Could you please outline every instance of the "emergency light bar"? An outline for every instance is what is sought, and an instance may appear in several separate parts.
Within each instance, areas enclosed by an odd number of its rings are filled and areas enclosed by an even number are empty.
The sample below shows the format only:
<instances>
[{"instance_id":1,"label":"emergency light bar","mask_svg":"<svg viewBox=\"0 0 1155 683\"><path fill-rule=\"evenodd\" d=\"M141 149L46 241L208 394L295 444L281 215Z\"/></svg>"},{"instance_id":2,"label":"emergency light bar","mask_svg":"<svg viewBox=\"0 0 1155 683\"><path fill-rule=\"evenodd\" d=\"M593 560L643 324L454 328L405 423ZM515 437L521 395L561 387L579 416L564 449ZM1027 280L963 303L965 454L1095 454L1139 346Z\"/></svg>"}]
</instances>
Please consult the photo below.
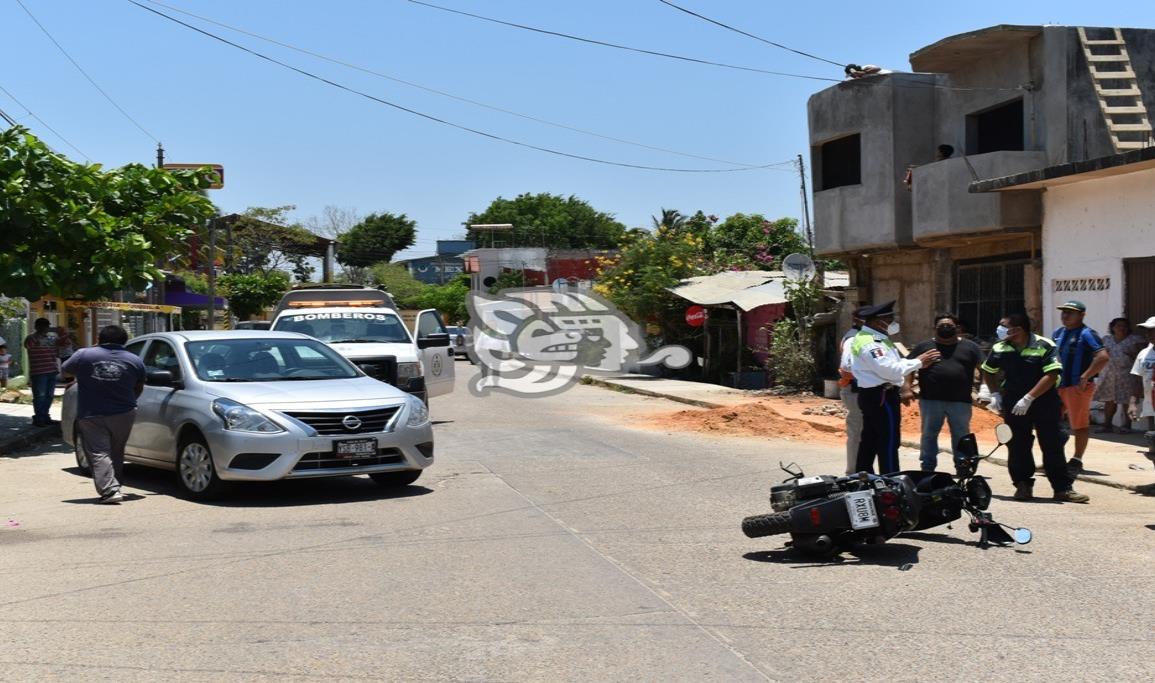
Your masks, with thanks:
<instances>
[{"instance_id":1,"label":"emergency light bar","mask_svg":"<svg viewBox=\"0 0 1155 683\"><path fill-rule=\"evenodd\" d=\"M336 301L289 301L287 307L291 308L333 307L379 307L385 305L381 300L338 300Z\"/></svg>"}]
</instances>

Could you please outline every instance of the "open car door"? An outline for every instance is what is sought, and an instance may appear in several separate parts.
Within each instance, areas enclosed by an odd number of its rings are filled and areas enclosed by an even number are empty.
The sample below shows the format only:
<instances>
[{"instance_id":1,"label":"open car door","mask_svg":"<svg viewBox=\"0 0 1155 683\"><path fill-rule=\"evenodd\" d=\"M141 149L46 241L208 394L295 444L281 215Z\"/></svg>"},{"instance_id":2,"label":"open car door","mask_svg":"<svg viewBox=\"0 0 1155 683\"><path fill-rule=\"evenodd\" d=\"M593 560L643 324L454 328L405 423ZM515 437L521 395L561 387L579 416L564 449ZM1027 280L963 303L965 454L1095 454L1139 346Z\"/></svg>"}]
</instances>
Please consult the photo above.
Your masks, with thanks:
<instances>
[{"instance_id":1,"label":"open car door","mask_svg":"<svg viewBox=\"0 0 1155 683\"><path fill-rule=\"evenodd\" d=\"M434 309L427 309L419 312L414 322L414 336L424 368L424 374L428 398L453 392L455 376L454 361L452 356L450 335L438 311Z\"/></svg>"}]
</instances>

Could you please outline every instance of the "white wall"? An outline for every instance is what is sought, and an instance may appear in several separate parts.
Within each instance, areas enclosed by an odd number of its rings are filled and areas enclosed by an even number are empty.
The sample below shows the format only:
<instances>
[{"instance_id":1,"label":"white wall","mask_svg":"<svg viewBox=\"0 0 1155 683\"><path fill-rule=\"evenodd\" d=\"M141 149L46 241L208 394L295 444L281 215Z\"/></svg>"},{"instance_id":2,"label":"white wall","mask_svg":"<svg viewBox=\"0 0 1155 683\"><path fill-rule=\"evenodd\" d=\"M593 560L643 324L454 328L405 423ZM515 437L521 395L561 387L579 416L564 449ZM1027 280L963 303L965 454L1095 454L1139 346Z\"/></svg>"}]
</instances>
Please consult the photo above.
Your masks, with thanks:
<instances>
[{"instance_id":1,"label":"white wall","mask_svg":"<svg viewBox=\"0 0 1155 683\"><path fill-rule=\"evenodd\" d=\"M1155 256L1155 168L1126 174L1056 186L1045 190L1042 246L1043 266L1043 311L1042 332L1048 335L1061 324L1055 306L1068 299L1082 300L1087 306L1086 324L1106 335L1108 321L1123 314L1125 302L1124 258ZM1055 292L1055 280L1110 277L1109 287L1101 291ZM1144 318L1154 312L1143 313Z\"/></svg>"}]
</instances>

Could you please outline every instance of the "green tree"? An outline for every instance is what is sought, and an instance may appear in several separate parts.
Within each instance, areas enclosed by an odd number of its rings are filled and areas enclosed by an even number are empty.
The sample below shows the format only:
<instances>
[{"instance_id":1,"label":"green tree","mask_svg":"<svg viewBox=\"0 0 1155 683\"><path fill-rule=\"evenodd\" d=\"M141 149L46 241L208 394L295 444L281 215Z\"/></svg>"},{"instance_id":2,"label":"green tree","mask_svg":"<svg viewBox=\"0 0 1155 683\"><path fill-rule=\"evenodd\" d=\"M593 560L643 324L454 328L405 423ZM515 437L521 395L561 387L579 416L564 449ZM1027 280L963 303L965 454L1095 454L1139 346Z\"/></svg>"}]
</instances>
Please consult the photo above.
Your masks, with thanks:
<instances>
[{"instance_id":1,"label":"green tree","mask_svg":"<svg viewBox=\"0 0 1155 683\"><path fill-rule=\"evenodd\" d=\"M652 228L656 230L662 227L675 231L680 231L687 219L680 211L673 209L667 209L662 207L658 216L651 216Z\"/></svg>"},{"instance_id":2,"label":"green tree","mask_svg":"<svg viewBox=\"0 0 1155 683\"><path fill-rule=\"evenodd\" d=\"M652 324L658 326L666 343L685 343L697 333L685 323L684 316L687 301L667 291L687 278L712 272L712 267L704 252L704 240L691 234L679 234L662 227L654 233L623 245L617 256L598 259L601 266L595 290L610 299L625 314L639 324Z\"/></svg>"},{"instance_id":3,"label":"green tree","mask_svg":"<svg viewBox=\"0 0 1155 683\"><path fill-rule=\"evenodd\" d=\"M463 323L468 320L469 316L466 304L466 298L470 290L470 277L462 273L444 285L428 286L418 300L418 308L424 309L431 308L438 310L447 324Z\"/></svg>"},{"instance_id":4,"label":"green tree","mask_svg":"<svg viewBox=\"0 0 1155 683\"><path fill-rule=\"evenodd\" d=\"M213 213L212 203L198 191L208 186L211 173L206 170L172 172L134 164L106 172L97 164L77 164L56 153L24 128L14 127L0 133L0 229L5 247L0 250L0 293L34 299L46 294L100 300L128 288L140 290L163 277L160 265L187 251L186 241L195 227L203 224Z\"/></svg>"},{"instance_id":5,"label":"green tree","mask_svg":"<svg viewBox=\"0 0 1155 683\"><path fill-rule=\"evenodd\" d=\"M371 214L344 233L337 251L337 260L346 266L366 268L378 263L390 261L395 253L413 245L416 240L416 222L410 219L404 214L379 213Z\"/></svg>"},{"instance_id":6,"label":"green tree","mask_svg":"<svg viewBox=\"0 0 1155 683\"><path fill-rule=\"evenodd\" d=\"M791 253L808 253L808 248L803 238L797 231L798 220L791 218L781 218L775 221L769 221L760 214L749 214L737 213L727 218L713 227L708 242L710 248L714 251L719 262L732 266L766 270L776 270L780 268L782 258Z\"/></svg>"},{"instance_id":7,"label":"green tree","mask_svg":"<svg viewBox=\"0 0 1155 683\"><path fill-rule=\"evenodd\" d=\"M400 307L405 308L418 308L420 304L419 299L430 286L415 279L402 264L380 263L371 268L370 275L374 283L384 286Z\"/></svg>"},{"instance_id":8,"label":"green tree","mask_svg":"<svg viewBox=\"0 0 1155 683\"><path fill-rule=\"evenodd\" d=\"M267 307L274 305L290 288L289 274L279 270L274 270L266 273L257 272L245 274L225 274L217 280L221 293L228 298L230 308L234 315L242 320L247 320Z\"/></svg>"},{"instance_id":9,"label":"green tree","mask_svg":"<svg viewBox=\"0 0 1155 683\"><path fill-rule=\"evenodd\" d=\"M290 270L299 282L309 281L314 269L307 260L317 254L317 236L292 220L289 214L297 208L292 204L275 207L249 207L232 223L231 256L228 260L230 272L240 274L257 274L268 275L274 271ZM218 233L218 248L222 236Z\"/></svg>"},{"instance_id":10,"label":"green tree","mask_svg":"<svg viewBox=\"0 0 1155 683\"><path fill-rule=\"evenodd\" d=\"M495 237L499 241L518 246L556 248L613 248L620 242L626 231L625 226L607 213L597 211L585 201L573 196L566 197L546 193L532 194L525 193L513 199L497 198L484 211L468 215L467 224L513 224L513 231ZM467 238L477 241L478 246L489 246L486 234L470 229Z\"/></svg>"}]
</instances>

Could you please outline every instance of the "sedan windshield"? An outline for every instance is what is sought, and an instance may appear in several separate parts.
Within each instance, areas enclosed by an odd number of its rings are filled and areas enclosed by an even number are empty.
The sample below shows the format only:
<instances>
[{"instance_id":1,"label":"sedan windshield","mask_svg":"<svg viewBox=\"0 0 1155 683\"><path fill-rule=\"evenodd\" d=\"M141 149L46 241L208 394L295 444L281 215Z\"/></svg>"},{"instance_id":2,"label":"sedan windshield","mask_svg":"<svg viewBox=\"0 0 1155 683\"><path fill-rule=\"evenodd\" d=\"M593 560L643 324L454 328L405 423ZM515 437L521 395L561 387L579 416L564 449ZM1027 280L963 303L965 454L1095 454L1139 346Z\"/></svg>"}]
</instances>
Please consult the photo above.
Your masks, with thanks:
<instances>
[{"instance_id":1,"label":"sedan windshield","mask_svg":"<svg viewBox=\"0 0 1155 683\"><path fill-rule=\"evenodd\" d=\"M186 343L186 349L197 377L203 381L216 382L256 382L340 379L358 377L359 373L349 362L324 344L310 339L268 339L248 338L190 342Z\"/></svg>"},{"instance_id":2,"label":"sedan windshield","mask_svg":"<svg viewBox=\"0 0 1155 683\"><path fill-rule=\"evenodd\" d=\"M305 313L281 316L276 322L274 329L278 331L298 332L329 343L410 343L411 339L401 320L395 314L387 313L358 312L354 313Z\"/></svg>"}]
</instances>

